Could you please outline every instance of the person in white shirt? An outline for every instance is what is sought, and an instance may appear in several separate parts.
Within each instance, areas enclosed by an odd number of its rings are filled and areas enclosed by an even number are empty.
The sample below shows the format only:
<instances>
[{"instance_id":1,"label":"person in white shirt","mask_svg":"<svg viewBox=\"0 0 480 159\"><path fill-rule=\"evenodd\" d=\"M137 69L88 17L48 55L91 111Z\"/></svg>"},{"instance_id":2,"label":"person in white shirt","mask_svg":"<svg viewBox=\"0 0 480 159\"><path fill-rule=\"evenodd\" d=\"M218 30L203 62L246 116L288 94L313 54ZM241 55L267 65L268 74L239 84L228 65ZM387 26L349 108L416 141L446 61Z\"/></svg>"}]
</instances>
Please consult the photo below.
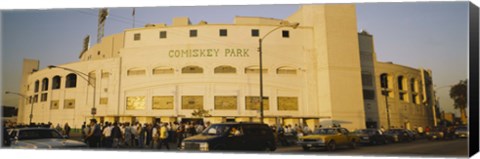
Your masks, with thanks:
<instances>
[{"instance_id":1,"label":"person in white shirt","mask_svg":"<svg viewBox=\"0 0 480 159\"><path fill-rule=\"evenodd\" d=\"M159 131L158 128L158 124L155 123L152 130L152 140L153 138L152 142L153 142L151 145L152 150L154 147L155 149L158 142L159 135L158 132Z\"/></svg>"},{"instance_id":2,"label":"person in white shirt","mask_svg":"<svg viewBox=\"0 0 480 159\"><path fill-rule=\"evenodd\" d=\"M113 141L111 137L111 132L113 131L111 131L113 127L108 121L106 124L106 127L104 128L102 133L104 138L103 142L103 146L107 148L111 148L112 147L112 143Z\"/></svg>"}]
</instances>

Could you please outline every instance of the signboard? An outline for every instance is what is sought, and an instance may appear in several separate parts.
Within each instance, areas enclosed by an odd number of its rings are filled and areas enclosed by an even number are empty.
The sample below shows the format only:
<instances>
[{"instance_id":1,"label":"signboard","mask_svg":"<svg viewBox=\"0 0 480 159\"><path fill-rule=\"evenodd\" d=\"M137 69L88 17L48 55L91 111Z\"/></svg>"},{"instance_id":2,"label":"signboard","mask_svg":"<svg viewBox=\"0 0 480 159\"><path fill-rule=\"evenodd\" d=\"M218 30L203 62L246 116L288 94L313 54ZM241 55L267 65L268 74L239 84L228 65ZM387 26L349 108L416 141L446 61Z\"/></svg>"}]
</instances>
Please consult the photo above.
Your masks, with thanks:
<instances>
[{"instance_id":1,"label":"signboard","mask_svg":"<svg viewBox=\"0 0 480 159\"><path fill-rule=\"evenodd\" d=\"M298 109L298 98L296 97L279 97L277 98L278 104L278 110L292 110L297 111Z\"/></svg>"},{"instance_id":2,"label":"signboard","mask_svg":"<svg viewBox=\"0 0 480 159\"><path fill-rule=\"evenodd\" d=\"M214 97L215 103L215 110L236 110L237 108L237 97L235 96L216 96Z\"/></svg>"},{"instance_id":3,"label":"signboard","mask_svg":"<svg viewBox=\"0 0 480 159\"><path fill-rule=\"evenodd\" d=\"M97 111L97 109L96 108L92 108L91 111L91 115L95 115Z\"/></svg>"},{"instance_id":4,"label":"signboard","mask_svg":"<svg viewBox=\"0 0 480 159\"><path fill-rule=\"evenodd\" d=\"M203 96L182 96L182 109L203 109Z\"/></svg>"},{"instance_id":5,"label":"signboard","mask_svg":"<svg viewBox=\"0 0 480 159\"><path fill-rule=\"evenodd\" d=\"M127 101L126 104L127 102L126 109L129 110L141 110L145 109L145 97L143 96L133 96L131 97L127 97Z\"/></svg>"},{"instance_id":6,"label":"signboard","mask_svg":"<svg viewBox=\"0 0 480 159\"><path fill-rule=\"evenodd\" d=\"M173 109L174 97L172 96L153 96L152 103L153 103L152 108L152 109L156 110L157 109Z\"/></svg>"},{"instance_id":7,"label":"signboard","mask_svg":"<svg viewBox=\"0 0 480 159\"><path fill-rule=\"evenodd\" d=\"M246 110L260 110L260 101L258 96L246 96L245 98ZM264 110L269 110L269 98L264 96L263 99L263 106Z\"/></svg>"}]
</instances>

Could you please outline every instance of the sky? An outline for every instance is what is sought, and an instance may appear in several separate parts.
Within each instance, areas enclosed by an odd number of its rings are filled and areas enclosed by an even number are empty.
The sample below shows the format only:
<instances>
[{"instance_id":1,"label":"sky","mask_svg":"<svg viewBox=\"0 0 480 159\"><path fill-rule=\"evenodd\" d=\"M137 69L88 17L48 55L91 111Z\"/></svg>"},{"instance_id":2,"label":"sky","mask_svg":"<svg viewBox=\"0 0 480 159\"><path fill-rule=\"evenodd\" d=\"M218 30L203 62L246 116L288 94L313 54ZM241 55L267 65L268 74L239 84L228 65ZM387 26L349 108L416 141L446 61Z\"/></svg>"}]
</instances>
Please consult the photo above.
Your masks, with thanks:
<instances>
[{"instance_id":1,"label":"sky","mask_svg":"<svg viewBox=\"0 0 480 159\"><path fill-rule=\"evenodd\" d=\"M467 78L468 60L467 52L468 18L467 2L423 2L421 3L362 3L356 5L358 30L365 30L374 36L375 49L378 61L387 61L415 68L422 68L431 69L433 73L433 81L436 86L442 109L448 112L454 112L458 114L458 110L453 110L453 102L448 95L449 88L444 86L453 85ZM3 91L19 92L22 64L24 58L40 60L40 70L49 65L57 65L79 61L78 57L82 48L83 38L87 35L91 36L91 44L96 43L98 9L45 9L40 10L3 10L1 16L1 46L2 87ZM173 17L188 16L194 25L202 20L212 23L233 23L234 16L256 16L283 19L296 11L301 5L243 5L241 6L204 6L182 7L136 7L135 22L135 27L140 27L148 23L164 23L171 24ZM132 7L125 8L111 8L105 27L105 36L121 32L133 26L132 17ZM2 94L2 105L17 106L17 96Z\"/></svg>"}]
</instances>

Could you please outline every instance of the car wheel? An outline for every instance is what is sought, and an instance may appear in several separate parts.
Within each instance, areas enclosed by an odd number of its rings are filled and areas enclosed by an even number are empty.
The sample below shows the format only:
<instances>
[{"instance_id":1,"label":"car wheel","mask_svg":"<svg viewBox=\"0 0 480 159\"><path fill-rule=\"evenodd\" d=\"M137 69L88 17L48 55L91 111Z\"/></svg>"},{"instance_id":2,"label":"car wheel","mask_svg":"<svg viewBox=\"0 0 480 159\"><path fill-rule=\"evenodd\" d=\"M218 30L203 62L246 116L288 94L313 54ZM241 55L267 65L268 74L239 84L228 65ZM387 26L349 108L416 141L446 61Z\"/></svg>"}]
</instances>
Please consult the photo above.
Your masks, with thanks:
<instances>
[{"instance_id":1,"label":"car wheel","mask_svg":"<svg viewBox=\"0 0 480 159\"><path fill-rule=\"evenodd\" d=\"M265 147L264 150L268 152L272 152L276 150L276 146L269 142L267 142Z\"/></svg>"},{"instance_id":2,"label":"car wheel","mask_svg":"<svg viewBox=\"0 0 480 159\"><path fill-rule=\"evenodd\" d=\"M327 146L327 150L330 151L334 151L336 149L336 145L335 140L334 142L333 140L329 142Z\"/></svg>"},{"instance_id":3,"label":"car wheel","mask_svg":"<svg viewBox=\"0 0 480 159\"><path fill-rule=\"evenodd\" d=\"M306 151L310 150L310 147L306 146L302 146L303 150Z\"/></svg>"},{"instance_id":4,"label":"car wheel","mask_svg":"<svg viewBox=\"0 0 480 159\"><path fill-rule=\"evenodd\" d=\"M357 142L356 144L355 140L352 140L350 144L350 146L353 150L354 149L357 147Z\"/></svg>"}]
</instances>

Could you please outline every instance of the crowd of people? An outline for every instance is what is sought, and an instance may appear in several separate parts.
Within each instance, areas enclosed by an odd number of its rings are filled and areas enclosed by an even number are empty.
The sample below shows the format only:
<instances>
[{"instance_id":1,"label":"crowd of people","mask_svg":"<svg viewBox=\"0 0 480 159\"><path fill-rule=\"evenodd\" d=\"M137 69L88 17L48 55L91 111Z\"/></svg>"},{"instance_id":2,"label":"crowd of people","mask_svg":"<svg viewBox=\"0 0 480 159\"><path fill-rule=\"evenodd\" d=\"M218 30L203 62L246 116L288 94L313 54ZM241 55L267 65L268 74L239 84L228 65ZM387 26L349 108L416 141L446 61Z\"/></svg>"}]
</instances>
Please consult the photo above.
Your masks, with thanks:
<instances>
[{"instance_id":1,"label":"crowd of people","mask_svg":"<svg viewBox=\"0 0 480 159\"><path fill-rule=\"evenodd\" d=\"M176 143L177 148L180 148L183 139L197 134L201 132L210 125L210 123L196 122L184 122L144 123L144 124L137 122L132 124L128 122L123 123L113 122L97 123L96 119L92 119L88 125L85 122L82 126L82 135L84 142L93 148L141 148L160 149L163 147L170 149L169 144Z\"/></svg>"}]
</instances>

